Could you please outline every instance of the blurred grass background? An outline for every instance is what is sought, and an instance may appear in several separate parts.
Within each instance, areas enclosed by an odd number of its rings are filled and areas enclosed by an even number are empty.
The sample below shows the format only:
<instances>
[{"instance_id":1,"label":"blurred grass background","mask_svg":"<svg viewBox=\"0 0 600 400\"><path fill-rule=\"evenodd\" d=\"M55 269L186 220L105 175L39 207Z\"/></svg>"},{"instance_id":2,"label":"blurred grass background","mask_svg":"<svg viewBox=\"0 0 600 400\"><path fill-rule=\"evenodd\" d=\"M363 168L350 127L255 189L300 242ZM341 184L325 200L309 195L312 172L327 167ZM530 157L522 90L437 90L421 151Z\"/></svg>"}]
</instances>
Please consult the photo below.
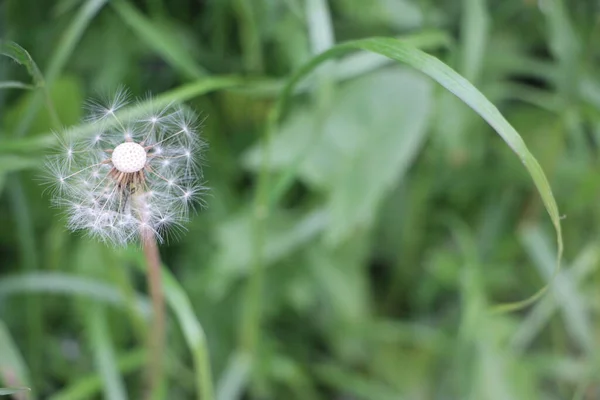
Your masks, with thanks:
<instances>
[{"instance_id":1,"label":"blurred grass background","mask_svg":"<svg viewBox=\"0 0 600 400\"><path fill-rule=\"evenodd\" d=\"M210 146L205 155L204 174L210 188L206 208L193 217L185 234L160 248L168 271L169 333L165 391L156 398L189 399L211 392L207 380L212 380L216 399L600 399L599 251L600 5L595 0L367 0L109 0L4 0L0 2L0 37L26 48L41 71L43 88L27 69L3 56L0 63L0 387L32 387L29 399L141 399L149 307L139 248L113 249L66 231L59 210L52 209L37 178L57 124L84 132L82 101L124 85L140 98L148 93L184 101L207 117L203 133ZM265 148L271 113L291 74L316 55L340 42L374 36L405 37L460 72L492 101L519 132L546 172L560 208L565 244L564 268L545 297L526 309L508 314L490 314L491 305L525 299L549 281L557 258L554 231L543 204L521 162L476 113L425 75L382 56L359 51L329 60L299 84ZM210 353L211 379L203 355L205 340Z\"/></svg>"}]
</instances>

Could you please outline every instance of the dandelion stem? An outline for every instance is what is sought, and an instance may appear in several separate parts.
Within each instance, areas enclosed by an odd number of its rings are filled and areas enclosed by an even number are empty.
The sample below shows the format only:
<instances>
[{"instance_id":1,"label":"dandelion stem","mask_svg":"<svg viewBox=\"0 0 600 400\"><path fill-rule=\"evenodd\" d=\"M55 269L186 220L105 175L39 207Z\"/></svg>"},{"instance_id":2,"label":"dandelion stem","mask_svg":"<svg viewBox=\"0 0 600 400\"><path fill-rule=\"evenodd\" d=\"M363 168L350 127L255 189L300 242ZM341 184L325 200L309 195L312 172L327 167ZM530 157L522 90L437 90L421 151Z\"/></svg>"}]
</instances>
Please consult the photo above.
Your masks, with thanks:
<instances>
[{"instance_id":1,"label":"dandelion stem","mask_svg":"<svg viewBox=\"0 0 600 400\"><path fill-rule=\"evenodd\" d=\"M153 320L149 340L149 346L150 354L148 368L148 390L146 398L151 399L160 389L162 378L165 336L165 307L161 276L161 261L156 239L151 232L142 232L141 237L143 249L147 264L147 272L148 284L153 306Z\"/></svg>"}]
</instances>

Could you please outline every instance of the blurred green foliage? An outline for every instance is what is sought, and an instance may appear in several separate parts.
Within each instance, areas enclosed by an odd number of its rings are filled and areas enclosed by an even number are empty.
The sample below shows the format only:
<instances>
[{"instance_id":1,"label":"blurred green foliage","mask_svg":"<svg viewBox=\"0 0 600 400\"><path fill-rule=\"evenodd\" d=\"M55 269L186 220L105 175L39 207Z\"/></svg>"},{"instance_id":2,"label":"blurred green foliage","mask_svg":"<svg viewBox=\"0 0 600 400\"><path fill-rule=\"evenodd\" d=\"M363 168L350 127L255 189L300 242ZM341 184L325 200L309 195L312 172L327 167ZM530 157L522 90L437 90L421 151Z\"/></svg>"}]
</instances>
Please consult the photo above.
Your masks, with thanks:
<instances>
[{"instance_id":1,"label":"blurred green foliage","mask_svg":"<svg viewBox=\"0 0 600 400\"><path fill-rule=\"evenodd\" d=\"M0 387L30 387L29 399L141 399L149 308L139 248L113 249L66 231L59 210L52 208L37 179L42 159L54 140L50 131L69 126L82 136L90 131L81 121L83 100L125 85L139 98L151 92L161 101L185 101L206 116L203 135L208 142L204 172L211 191L183 235L163 246L169 320L165 399L187 399L214 392L217 399L600 399L599 244L600 47L600 6L595 0L368 0L137 0L5 0L0 3L0 37L23 66L0 56ZM293 72L336 43L375 36L401 37L441 59L476 86L517 129L546 172L559 206L565 241L564 268L544 298L519 313L490 314L491 305L525 299L550 281L557 253L552 224L521 160L471 108L423 74L377 54L357 50L329 59L295 87L293 98L278 109Z\"/></svg>"}]
</instances>

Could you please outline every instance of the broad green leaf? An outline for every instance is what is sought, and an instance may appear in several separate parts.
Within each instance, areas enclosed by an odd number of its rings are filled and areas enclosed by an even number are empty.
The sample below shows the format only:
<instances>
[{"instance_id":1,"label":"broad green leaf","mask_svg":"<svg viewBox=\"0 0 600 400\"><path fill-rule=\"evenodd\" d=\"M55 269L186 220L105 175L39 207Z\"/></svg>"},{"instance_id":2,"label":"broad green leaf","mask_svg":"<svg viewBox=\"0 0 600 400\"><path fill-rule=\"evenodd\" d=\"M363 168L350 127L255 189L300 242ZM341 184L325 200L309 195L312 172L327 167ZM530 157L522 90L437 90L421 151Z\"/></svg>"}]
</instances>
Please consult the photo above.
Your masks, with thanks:
<instances>
[{"instance_id":1,"label":"broad green leaf","mask_svg":"<svg viewBox=\"0 0 600 400\"><path fill-rule=\"evenodd\" d=\"M151 21L127 1L120 0L112 2L112 6L121 18L145 44L151 48L164 58L169 63L189 79L197 79L207 75L207 71L200 67L190 54L181 44L180 40L173 34L173 29L155 21Z\"/></svg>"},{"instance_id":2,"label":"broad green leaf","mask_svg":"<svg viewBox=\"0 0 600 400\"><path fill-rule=\"evenodd\" d=\"M331 220L327 234L328 239L336 243L346 239L357 229L367 229L371 226L382 199L402 178L416 157L426 137L427 125L431 102L431 86L429 82L412 72L402 71L390 71L373 75L357 81L339 91L339 97L329 119L326 123L326 127L337 133L338 139L335 144L341 148L354 145L350 143L344 143L344 135L357 139L354 144L356 150L346 155L340 169L329 183L331 191L328 203Z\"/></svg>"},{"instance_id":3,"label":"broad green leaf","mask_svg":"<svg viewBox=\"0 0 600 400\"><path fill-rule=\"evenodd\" d=\"M210 277L210 295L216 298L222 298L237 279L249 274L248 261L252 256L253 247L252 236L252 222L250 213L244 213L229 220L220 225L216 232L218 247L210 266L211 270ZM327 213L323 210L317 210L308 214L299 220L288 216L281 215L267 230L267 244L265 250L265 265L270 265L295 251L315 237L325 229L328 220ZM234 242L236 246L236 252L231 252L231 246Z\"/></svg>"},{"instance_id":4,"label":"broad green leaf","mask_svg":"<svg viewBox=\"0 0 600 400\"><path fill-rule=\"evenodd\" d=\"M402 179L424 142L432 96L431 83L413 71L403 69L378 72L356 80L343 86L336 92L332 107L322 123L322 132L305 134L316 126L315 113L310 110L299 110L283 124L281 132L275 136L269 148L270 167L277 170L293 169L295 161L302 158L297 172L304 181L321 190L329 191L328 212L331 217L327 237L334 242L341 241L356 228L367 228L371 226L381 200ZM260 168L260 149L254 147L245 158L246 164L254 168Z\"/></svg>"},{"instance_id":5,"label":"broad green leaf","mask_svg":"<svg viewBox=\"0 0 600 400\"><path fill-rule=\"evenodd\" d=\"M268 141L274 126L278 121L297 84L320 64L336 56L354 50L363 50L377 53L409 65L429 76L458 97L483 118L501 137L524 165L531 177L539 193L556 231L557 249L556 266L553 273L553 278L558 273L562 256L563 246L560 217L557 205L548 181L544 173L536 159L531 153L519 134L490 101L470 83L451 68L438 59L419 50L408 42L389 38L370 38L340 44L314 58L306 64L291 77L283 91L271 116L271 129L267 130L266 140ZM527 299L518 302L500 305L495 307L495 311L508 311L522 308L533 302L543 295L549 289L547 284ZM269 186L264 184L269 175L262 173L256 197L258 204L264 208L268 206L269 200ZM283 180L289 180L289 176L283 176ZM277 187L279 182L271 186ZM268 160L268 156L263 159Z\"/></svg>"}]
</instances>

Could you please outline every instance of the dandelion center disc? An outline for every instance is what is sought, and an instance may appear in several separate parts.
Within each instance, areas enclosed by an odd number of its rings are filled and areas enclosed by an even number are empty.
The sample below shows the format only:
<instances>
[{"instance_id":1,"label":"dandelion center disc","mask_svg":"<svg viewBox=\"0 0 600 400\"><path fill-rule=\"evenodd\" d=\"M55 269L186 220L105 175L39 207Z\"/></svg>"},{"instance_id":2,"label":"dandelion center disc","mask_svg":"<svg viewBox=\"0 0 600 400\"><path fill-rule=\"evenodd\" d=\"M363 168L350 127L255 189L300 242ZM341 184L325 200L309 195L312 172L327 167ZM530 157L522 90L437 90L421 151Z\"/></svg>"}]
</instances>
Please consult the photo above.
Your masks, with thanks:
<instances>
[{"instance_id":1,"label":"dandelion center disc","mask_svg":"<svg viewBox=\"0 0 600 400\"><path fill-rule=\"evenodd\" d=\"M112 162L114 166L118 171L126 173L133 173L142 170L146 164L147 156L145 149L139 144L131 142L126 142L117 146L112 153Z\"/></svg>"}]
</instances>

